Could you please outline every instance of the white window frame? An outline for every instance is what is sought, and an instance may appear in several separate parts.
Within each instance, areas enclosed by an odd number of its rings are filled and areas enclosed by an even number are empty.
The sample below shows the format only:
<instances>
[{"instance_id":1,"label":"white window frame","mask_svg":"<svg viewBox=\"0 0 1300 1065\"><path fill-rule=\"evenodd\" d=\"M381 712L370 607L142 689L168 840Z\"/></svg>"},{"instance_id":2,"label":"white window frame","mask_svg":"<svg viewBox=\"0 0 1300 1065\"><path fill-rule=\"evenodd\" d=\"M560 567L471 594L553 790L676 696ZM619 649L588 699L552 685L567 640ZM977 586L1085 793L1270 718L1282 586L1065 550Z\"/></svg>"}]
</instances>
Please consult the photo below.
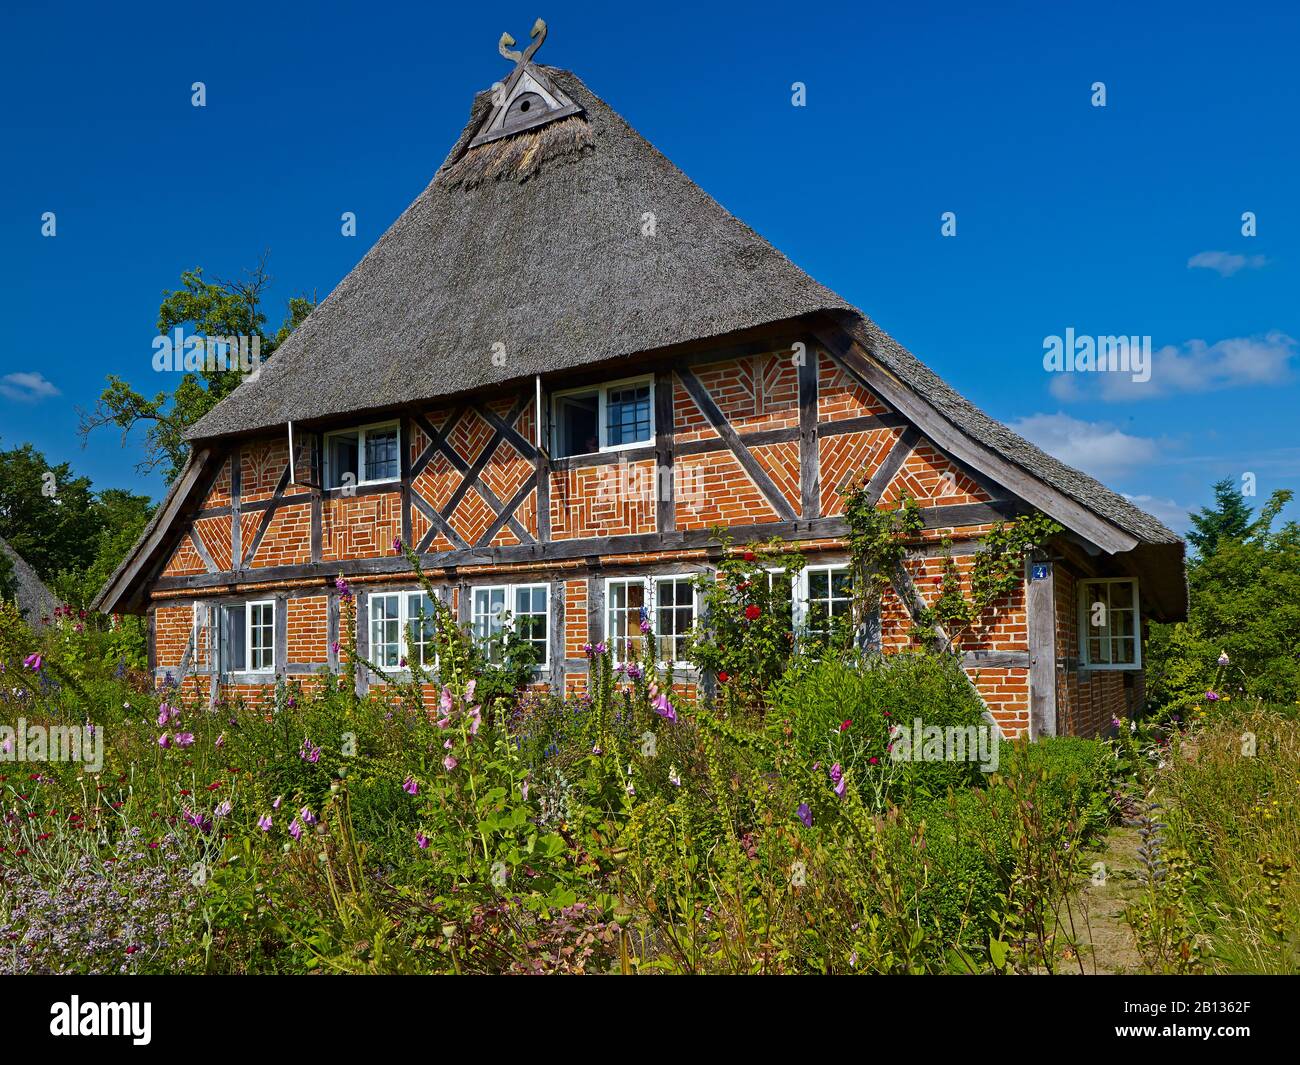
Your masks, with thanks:
<instances>
[{"instance_id":1,"label":"white window frame","mask_svg":"<svg viewBox=\"0 0 1300 1065\"><path fill-rule=\"evenodd\" d=\"M664 634L659 629L659 584L666 582L687 583L691 590L691 604L692 608L690 629L695 627L700 615L699 590L694 586L694 574L664 574L650 577L650 619L656 642L656 655L658 648L657 642ZM688 668L690 664L689 660L675 660L660 660L662 665L670 665L674 668ZM674 637L685 634L673 633Z\"/></svg>"},{"instance_id":2,"label":"white window frame","mask_svg":"<svg viewBox=\"0 0 1300 1065\"><path fill-rule=\"evenodd\" d=\"M508 631L514 632L514 622L517 612L511 607L516 601L515 592L522 590L535 591L539 589L545 592L546 606L543 618L544 641L541 646L542 658L533 664L534 671L549 670L551 661L551 620L554 607L552 589L547 582L529 582L516 584L473 585L470 589L470 614L471 630L476 640L490 639L494 633L485 638L478 633L478 618L483 617L492 618L491 610L485 616L477 611L478 593L500 590L504 593L502 612L511 616L508 625L502 617L502 634ZM540 646L530 639L529 644L535 647ZM537 616L535 612L529 611L527 616Z\"/></svg>"},{"instance_id":3,"label":"white window frame","mask_svg":"<svg viewBox=\"0 0 1300 1065\"><path fill-rule=\"evenodd\" d=\"M611 590L614 585L631 586L639 584L644 588L643 596L647 613L655 639L656 662L659 666L680 669L690 668L691 664L688 660L669 660L658 658L658 639L662 634L658 628L658 585L664 581L690 582L692 591L692 628L700 618L699 590L694 585L694 574L658 574L641 577L624 576L605 578L604 632L606 645L611 649L613 665L626 664L615 644L613 633L613 610ZM638 633L638 639L646 638Z\"/></svg>"},{"instance_id":4,"label":"white window frame","mask_svg":"<svg viewBox=\"0 0 1300 1065\"><path fill-rule=\"evenodd\" d=\"M794 629L797 641L806 631L809 611L809 578L813 572L826 572L829 578L828 590L833 589L833 576L838 571L850 571L850 564L846 563L821 563L804 566L798 575L797 580L792 581L792 591L794 595L793 614ZM849 600L851 606L852 600L851 594Z\"/></svg>"},{"instance_id":5,"label":"white window frame","mask_svg":"<svg viewBox=\"0 0 1300 1065\"><path fill-rule=\"evenodd\" d=\"M423 589L399 589L372 593L368 598L369 656L385 671L411 671L410 664L413 660L412 653L415 645L411 639L410 626L419 620L418 610L413 604L425 595ZM379 662L376 652L375 625L393 620L388 618L376 619L374 612L374 601L396 597L398 602L397 618L398 626L398 664L391 666ZM420 662L421 668L428 670L437 670L436 644L433 649L433 662ZM399 665L403 661L407 662L406 666ZM382 641L386 646L388 641Z\"/></svg>"},{"instance_id":6,"label":"white window frame","mask_svg":"<svg viewBox=\"0 0 1300 1065\"><path fill-rule=\"evenodd\" d=\"M253 674L269 674L275 671L276 602L273 598L263 600L250 600L245 603L245 659L243 672ZM266 629L266 624L254 624L254 614L258 607L269 607L271 615L270 622L270 638L269 645L263 649L269 652L270 660L268 665L254 666L255 657L255 648L253 637L254 629Z\"/></svg>"},{"instance_id":7,"label":"white window frame","mask_svg":"<svg viewBox=\"0 0 1300 1065\"><path fill-rule=\"evenodd\" d=\"M1093 670L1138 671L1142 669L1142 622L1139 579L1130 577L1110 577L1106 578L1080 578L1078 582L1078 652L1080 668ZM1107 635L1105 640L1132 639L1134 646L1134 659L1133 663L1091 662L1089 655L1089 642L1092 637L1091 612L1092 598L1087 592L1088 586L1098 584L1129 584L1132 588L1133 633L1131 637ZM1111 632L1111 611L1109 593L1106 600L1107 612L1107 633Z\"/></svg>"},{"instance_id":8,"label":"white window frame","mask_svg":"<svg viewBox=\"0 0 1300 1065\"><path fill-rule=\"evenodd\" d=\"M653 375L644 375L595 385L568 389L552 393L550 407L552 452L558 457L572 457L559 455L560 432L557 414L557 401L566 397L596 393L598 400L597 411L598 451L575 453L584 454L615 452L653 446L657 430L655 418L655 380ZM647 440L615 445L609 444L607 418L608 395L611 390L627 387L638 387L648 384L650 425L649 434Z\"/></svg>"},{"instance_id":9,"label":"white window frame","mask_svg":"<svg viewBox=\"0 0 1300 1065\"><path fill-rule=\"evenodd\" d=\"M401 458L403 443L401 425L400 421L387 421L361 426L335 430L325 433L322 441L324 463L326 476L325 483L329 490L338 490L346 486L333 483L335 479L331 458L330 440L334 437L356 434L358 439L357 478L357 485L363 485L398 482L401 475ZM366 438L368 433L383 430L396 430L397 438L398 472L391 477L369 478L366 474Z\"/></svg>"}]
</instances>

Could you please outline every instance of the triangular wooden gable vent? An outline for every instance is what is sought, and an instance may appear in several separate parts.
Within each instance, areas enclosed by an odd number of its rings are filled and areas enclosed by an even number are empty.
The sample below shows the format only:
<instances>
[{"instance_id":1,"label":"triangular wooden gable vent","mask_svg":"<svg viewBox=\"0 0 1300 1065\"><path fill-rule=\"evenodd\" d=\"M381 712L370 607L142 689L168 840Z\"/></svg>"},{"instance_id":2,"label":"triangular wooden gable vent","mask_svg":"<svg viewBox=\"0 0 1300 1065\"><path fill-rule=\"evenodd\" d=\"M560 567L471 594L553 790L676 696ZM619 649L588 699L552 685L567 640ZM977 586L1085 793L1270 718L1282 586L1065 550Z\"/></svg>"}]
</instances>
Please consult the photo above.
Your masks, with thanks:
<instances>
[{"instance_id":1,"label":"triangular wooden gable vent","mask_svg":"<svg viewBox=\"0 0 1300 1065\"><path fill-rule=\"evenodd\" d=\"M580 113L582 109L551 83L540 68L530 62L545 39L547 31L546 24L539 17L530 32L532 41L523 53L510 49L516 42L509 33L503 33L498 46L502 56L517 63L507 80L493 87L494 107L472 142L472 147L538 127L561 118Z\"/></svg>"}]
</instances>

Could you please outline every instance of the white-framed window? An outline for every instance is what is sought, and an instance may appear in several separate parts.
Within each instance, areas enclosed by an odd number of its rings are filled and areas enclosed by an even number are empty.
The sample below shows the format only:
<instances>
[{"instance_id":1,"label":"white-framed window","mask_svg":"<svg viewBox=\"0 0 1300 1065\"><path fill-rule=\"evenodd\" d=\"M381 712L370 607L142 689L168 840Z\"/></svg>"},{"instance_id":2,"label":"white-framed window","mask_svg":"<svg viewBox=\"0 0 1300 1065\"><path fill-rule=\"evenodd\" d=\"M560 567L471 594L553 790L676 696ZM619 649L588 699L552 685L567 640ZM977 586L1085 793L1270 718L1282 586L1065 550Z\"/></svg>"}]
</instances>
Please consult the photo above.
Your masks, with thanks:
<instances>
[{"instance_id":1,"label":"white-framed window","mask_svg":"<svg viewBox=\"0 0 1300 1065\"><path fill-rule=\"evenodd\" d=\"M650 621L656 641L656 659L663 664L684 667L690 664L686 659L686 639L695 622L697 614L697 597L692 578L686 575L608 578L606 582L606 636L616 664L639 661L643 655L645 635L641 629L642 620Z\"/></svg>"},{"instance_id":2,"label":"white-framed window","mask_svg":"<svg viewBox=\"0 0 1300 1065\"><path fill-rule=\"evenodd\" d=\"M326 487L332 488L397 480L400 474L401 433L399 422L389 422L327 433L324 438Z\"/></svg>"},{"instance_id":3,"label":"white-framed window","mask_svg":"<svg viewBox=\"0 0 1300 1065\"><path fill-rule=\"evenodd\" d=\"M473 634L485 644L490 662L501 662L503 638L508 629L519 639L528 642L536 652L534 668L548 668L549 661L549 586L545 584L475 586L471 592L471 621Z\"/></svg>"},{"instance_id":4,"label":"white-framed window","mask_svg":"<svg viewBox=\"0 0 1300 1065\"><path fill-rule=\"evenodd\" d=\"M799 574L798 593L794 606L794 619L796 628L804 637L827 638L832 633L836 619L852 615L852 581L849 565L843 564L806 566Z\"/></svg>"},{"instance_id":5,"label":"white-framed window","mask_svg":"<svg viewBox=\"0 0 1300 1065\"><path fill-rule=\"evenodd\" d=\"M274 668L275 600L248 602L246 613L247 627L246 646L248 650L247 671L252 672L272 672Z\"/></svg>"},{"instance_id":6,"label":"white-framed window","mask_svg":"<svg viewBox=\"0 0 1300 1065\"><path fill-rule=\"evenodd\" d=\"M687 665L686 648L687 638L696 621L696 592L692 578L684 576L653 578L652 592L655 606L655 632L657 643L657 657L660 661L683 666Z\"/></svg>"},{"instance_id":7,"label":"white-framed window","mask_svg":"<svg viewBox=\"0 0 1300 1065\"><path fill-rule=\"evenodd\" d=\"M1100 578L1080 581L1078 595L1080 648L1080 663L1086 667L1125 670L1141 669L1141 649L1138 581L1131 578Z\"/></svg>"},{"instance_id":8,"label":"white-framed window","mask_svg":"<svg viewBox=\"0 0 1300 1065\"><path fill-rule=\"evenodd\" d=\"M435 642L435 619L433 601L421 590L372 594L368 599L370 626L369 659L382 668L402 669L402 663L417 662L425 668L436 665Z\"/></svg>"},{"instance_id":9,"label":"white-framed window","mask_svg":"<svg viewBox=\"0 0 1300 1065\"><path fill-rule=\"evenodd\" d=\"M649 444L654 438L654 380L647 376L556 393L552 398L552 447L556 457L620 450Z\"/></svg>"}]
</instances>

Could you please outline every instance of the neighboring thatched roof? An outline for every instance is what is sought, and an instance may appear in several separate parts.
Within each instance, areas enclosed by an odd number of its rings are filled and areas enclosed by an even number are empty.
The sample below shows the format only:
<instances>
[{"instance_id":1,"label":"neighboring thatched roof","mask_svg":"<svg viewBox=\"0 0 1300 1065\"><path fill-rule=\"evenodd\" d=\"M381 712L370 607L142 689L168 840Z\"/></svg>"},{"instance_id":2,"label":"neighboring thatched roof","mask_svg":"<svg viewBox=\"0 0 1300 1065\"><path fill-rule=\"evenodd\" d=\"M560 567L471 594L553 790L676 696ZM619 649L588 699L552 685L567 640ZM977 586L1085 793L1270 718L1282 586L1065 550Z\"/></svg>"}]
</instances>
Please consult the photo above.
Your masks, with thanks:
<instances>
[{"instance_id":1,"label":"neighboring thatched roof","mask_svg":"<svg viewBox=\"0 0 1300 1065\"><path fill-rule=\"evenodd\" d=\"M15 598L20 612L29 623L36 624L41 618L52 615L54 608L60 605L60 602L39 577L34 569L4 540L0 538L0 549L12 562L16 588Z\"/></svg>"},{"instance_id":2,"label":"neighboring thatched roof","mask_svg":"<svg viewBox=\"0 0 1300 1065\"><path fill-rule=\"evenodd\" d=\"M818 311L850 308L720 206L570 73L542 67L543 73L582 109L582 114L471 149L467 146L492 108L489 92L478 94L465 130L432 183L264 366L189 431L193 440L274 427L295 421L395 406L777 322ZM647 213L654 215L654 236L642 235ZM504 345L504 366L492 361L496 344Z\"/></svg>"}]
</instances>

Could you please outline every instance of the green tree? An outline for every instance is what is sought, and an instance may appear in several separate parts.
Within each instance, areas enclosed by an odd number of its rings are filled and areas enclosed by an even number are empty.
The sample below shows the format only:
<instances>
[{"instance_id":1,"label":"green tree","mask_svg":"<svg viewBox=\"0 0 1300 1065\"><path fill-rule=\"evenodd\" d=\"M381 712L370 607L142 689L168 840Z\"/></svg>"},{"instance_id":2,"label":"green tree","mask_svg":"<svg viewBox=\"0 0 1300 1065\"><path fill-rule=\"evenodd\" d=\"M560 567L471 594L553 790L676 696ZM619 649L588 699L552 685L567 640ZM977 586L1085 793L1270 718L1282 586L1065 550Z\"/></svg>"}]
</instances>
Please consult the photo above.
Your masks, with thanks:
<instances>
[{"instance_id":1,"label":"green tree","mask_svg":"<svg viewBox=\"0 0 1300 1065\"><path fill-rule=\"evenodd\" d=\"M1248 534L1251 524L1251 511L1232 479L1224 479L1214 484L1215 506L1202 508L1199 514L1190 515L1192 526L1187 535L1187 539L1201 558L1212 555L1222 539L1241 540Z\"/></svg>"},{"instance_id":2,"label":"green tree","mask_svg":"<svg viewBox=\"0 0 1300 1065\"><path fill-rule=\"evenodd\" d=\"M68 463L51 465L44 455L28 444L0 452L0 535L47 583L64 570L84 570L94 558L98 538L103 528L103 516L88 478L74 476Z\"/></svg>"},{"instance_id":3,"label":"green tree","mask_svg":"<svg viewBox=\"0 0 1300 1065\"><path fill-rule=\"evenodd\" d=\"M111 375L93 411L80 411L80 434L84 444L94 430L111 425L122 429L123 444L133 428L145 427L145 457L136 467L143 474L161 466L169 483L179 474L190 451L183 434L238 386L243 377L239 370L204 369L183 374L173 391L161 390L150 398L120 377ZM286 317L274 333L266 331L267 318L262 309L264 292L271 281L264 254L256 267L237 280L205 279L201 268L183 272L179 289L165 291L157 321L158 335L167 335L177 328L202 337L246 337L257 340L264 361L312 311L315 300L301 295L288 300Z\"/></svg>"},{"instance_id":4,"label":"green tree","mask_svg":"<svg viewBox=\"0 0 1300 1065\"><path fill-rule=\"evenodd\" d=\"M156 507L149 497L121 489L108 489L98 493L96 505L101 522L100 532L94 541L94 555L84 569L61 571L54 580L51 588L62 601L81 607L89 606L138 539Z\"/></svg>"},{"instance_id":5,"label":"green tree","mask_svg":"<svg viewBox=\"0 0 1300 1065\"><path fill-rule=\"evenodd\" d=\"M1214 486L1220 509L1202 514L1234 515L1218 525L1210 518L1197 535L1209 534L1212 547L1191 560L1188 567L1190 602L1186 623L1153 626L1147 652L1149 694L1157 706L1186 709L1201 703L1207 690L1218 685L1278 703L1293 703L1300 699L1300 526L1293 520L1274 531L1280 512L1293 496L1289 491L1277 490L1254 518L1247 509L1244 530L1231 505L1225 507L1222 489L1231 481ZM1220 672L1216 664L1220 653L1229 655L1230 667Z\"/></svg>"}]
</instances>

